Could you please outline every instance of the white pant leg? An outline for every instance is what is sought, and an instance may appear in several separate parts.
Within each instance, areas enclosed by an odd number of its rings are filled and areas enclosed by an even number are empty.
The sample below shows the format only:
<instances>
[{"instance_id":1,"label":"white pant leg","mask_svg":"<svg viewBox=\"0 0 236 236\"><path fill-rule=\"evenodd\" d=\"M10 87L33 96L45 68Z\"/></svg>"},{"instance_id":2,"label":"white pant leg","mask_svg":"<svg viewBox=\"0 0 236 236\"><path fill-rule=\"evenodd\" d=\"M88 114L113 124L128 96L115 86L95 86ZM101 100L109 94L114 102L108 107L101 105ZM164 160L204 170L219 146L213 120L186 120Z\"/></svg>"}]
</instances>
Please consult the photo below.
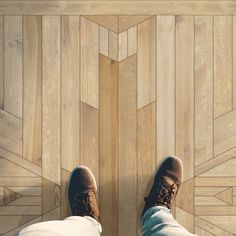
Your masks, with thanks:
<instances>
[{"instance_id":1,"label":"white pant leg","mask_svg":"<svg viewBox=\"0 0 236 236\"><path fill-rule=\"evenodd\" d=\"M141 220L142 228L142 235L145 236L194 236L194 234L192 234L188 231L175 220L170 210L167 208L163 206L155 206L150 208L144 213L144 214Z\"/></svg>"},{"instance_id":2,"label":"white pant leg","mask_svg":"<svg viewBox=\"0 0 236 236\"><path fill-rule=\"evenodd\" d=\"M63 220L59 220L47 221L34 224L27 227L23 229L19 232L18 236L100 236L102 229L101 225L96 220L91 217L87 216L83 217L77 216L71 216Z\"/></svg>"}]
</instances>

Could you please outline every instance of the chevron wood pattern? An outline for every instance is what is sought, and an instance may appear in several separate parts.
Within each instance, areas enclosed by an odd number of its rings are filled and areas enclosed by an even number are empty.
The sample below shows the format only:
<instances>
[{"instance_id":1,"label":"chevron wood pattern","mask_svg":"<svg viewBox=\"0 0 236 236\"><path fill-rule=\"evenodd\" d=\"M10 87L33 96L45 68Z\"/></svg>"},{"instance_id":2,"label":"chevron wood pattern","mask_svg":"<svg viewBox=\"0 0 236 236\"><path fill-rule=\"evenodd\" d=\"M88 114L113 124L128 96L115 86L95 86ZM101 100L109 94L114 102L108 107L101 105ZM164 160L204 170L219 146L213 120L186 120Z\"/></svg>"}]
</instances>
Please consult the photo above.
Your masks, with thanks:
<instances>
[{"instance_id":1,"label":"chevron wood pattern","mask_svg":"<svg viewBox=\"0 0 236 236\"><path fill-rule=\"evenodd\" d=\"M165 1L133 1L140 10L128 6L126 1L116 1L117 8L111 5L110 1L97 2L97 8L91 8L90 1L49 1L47 10L40 1L23 1L0 1L0 235L13 235L27 225L42 221L65 218L70 215L66 197L68 179L73 168L80 164L89 166L94 173L99 187L98 194L104 236L129 236L140 235L140 216L143 206L143 198L149 189L157 166L164 157L170 155L178 155L184 162L184 180L173 211L176 219L190 231L200 236L229 236L236 235L235 221L236 209L236 63L236 20L235 1ZM162 11L152 6L162 6ZM59 7L61 2L64 4L64 8Z\"/></svg>"}]
</instances>

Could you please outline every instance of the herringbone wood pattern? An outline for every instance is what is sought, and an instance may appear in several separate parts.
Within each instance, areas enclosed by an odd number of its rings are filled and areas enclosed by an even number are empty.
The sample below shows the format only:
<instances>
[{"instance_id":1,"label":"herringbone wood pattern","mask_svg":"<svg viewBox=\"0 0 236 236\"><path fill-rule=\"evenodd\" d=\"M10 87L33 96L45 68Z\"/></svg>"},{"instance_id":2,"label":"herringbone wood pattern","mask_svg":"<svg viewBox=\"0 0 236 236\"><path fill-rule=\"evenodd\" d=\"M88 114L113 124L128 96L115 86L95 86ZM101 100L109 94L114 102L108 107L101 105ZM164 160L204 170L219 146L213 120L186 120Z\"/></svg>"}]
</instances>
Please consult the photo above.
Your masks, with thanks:
<instances>
[{"instance_id":1,"label":"herringbone wood pattern","mask_svg":"<svg viewBox=\"0 0 236 236\"><path fill-rule=\"evenodd\" d=\"M95 15L73 16L0 16L0 225L0 235L12 235L27 225L41 221L64 218L70 214L67 204L66 195L67 183L70 173L76 165L83 164L89 166L95 174L99 188L99 200L104 236L129 236L140 235L139 219L143 204L143 198L149 188L157 165L167 155L178 155L184 162L184 182L175 205L174 214L178 221L190 231L202 236L207 235L236 235L236 96L236 16L217 16L177 15L173 14L166 16L141 15L133 16L101 16Z\"/></svg>"}]
</instances>

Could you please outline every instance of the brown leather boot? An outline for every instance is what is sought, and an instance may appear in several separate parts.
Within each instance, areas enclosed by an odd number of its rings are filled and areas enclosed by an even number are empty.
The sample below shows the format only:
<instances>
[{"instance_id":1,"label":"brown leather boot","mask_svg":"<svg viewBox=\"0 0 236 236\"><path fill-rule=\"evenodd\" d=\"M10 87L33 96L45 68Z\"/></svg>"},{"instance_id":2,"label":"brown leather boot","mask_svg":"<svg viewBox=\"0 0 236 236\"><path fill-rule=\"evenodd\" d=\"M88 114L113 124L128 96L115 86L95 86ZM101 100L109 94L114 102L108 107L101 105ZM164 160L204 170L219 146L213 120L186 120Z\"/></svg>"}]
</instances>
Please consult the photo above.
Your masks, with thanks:
<instances>
[{"instance_id":1,"label":"brown leather boot","mask_svg":"<svg viewBox=\"0 0 236 236\"><path fill-rule=\"evenodd\" d=\"M183 174L183 165L181 159L176 156L169 156L162 162L157 172L150 192L148 196L144 198L145 204L142 214L142 217L146 211L147 210L151 207L156 206L164 206L170 209L171 210L174 201L176 197L182 182Z\"/></svg>"},{"instance_id":2,"label":"brown leather boot","mask_svg":"<svg viewBox=\"0 0 236 236\"><path fill-rule=\"evenodd\" d=\"M79 166L74 169L71 175L68 187L68 196L69 204L72 214L72 215L81 216L88 216L92 217L99 222L99 211L96 192L97 192L97 187L96 183L95 178L91 171L88 167L84 166Z\"/></svg>"}]
</instances>

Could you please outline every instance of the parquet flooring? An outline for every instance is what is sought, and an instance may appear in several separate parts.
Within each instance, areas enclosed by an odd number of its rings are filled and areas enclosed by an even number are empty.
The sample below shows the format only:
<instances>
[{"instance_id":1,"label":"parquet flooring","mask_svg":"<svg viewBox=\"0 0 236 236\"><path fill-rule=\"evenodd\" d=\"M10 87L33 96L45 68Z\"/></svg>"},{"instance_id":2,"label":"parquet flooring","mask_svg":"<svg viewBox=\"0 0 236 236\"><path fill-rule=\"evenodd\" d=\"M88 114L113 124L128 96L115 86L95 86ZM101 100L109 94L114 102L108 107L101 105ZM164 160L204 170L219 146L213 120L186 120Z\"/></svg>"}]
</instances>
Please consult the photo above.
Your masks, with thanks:
<instances>
[{"instance_id":1,"label":"parquet flooring","mask_svg":"<svg viewBox=\"0 0 236 236\"><path fill-rule=\"evenodd\" d=\"M162 14L154 6L152 11L148 5L150 1L138 2L146 6L145 11L132 9L127 4L127 15L116 13L125 8L126 1L117 2L117 9L108 1L98 2L96 10L105 9L98 15L94 14L95 8L89 8L86 1L68 1L65 8L58 8L59 1L50 1L47 9L34 7L41 4L37 1L24 1L25 7L20 7L23 1L0 1L0 74L0 235L12 235L27 225L45 220L62 219L70 214L66 198L67 183L70 173L76 165L81 164L89 166L95 174L99 188L98 192L104 236L131 236L140 235L139 221L144 197L148 190L157 165L167 155L178 155L184 163L184 181L174 209L175 218L188 229L200 236L229 236L236 235L236 50L236 16L232 15L235 9L234 1L189 1L167 1ZM177 8L171 12L166 7L171 2ZM207 4L213 4L216 8L206 8ZM53 7L49 4L54 4L52 14L47 14ZM161 1L152 4L165 4ZM84 8L78 10L80 3ZM101 8L104 3L108 8Z\"/></svg>"}]
</instances>

